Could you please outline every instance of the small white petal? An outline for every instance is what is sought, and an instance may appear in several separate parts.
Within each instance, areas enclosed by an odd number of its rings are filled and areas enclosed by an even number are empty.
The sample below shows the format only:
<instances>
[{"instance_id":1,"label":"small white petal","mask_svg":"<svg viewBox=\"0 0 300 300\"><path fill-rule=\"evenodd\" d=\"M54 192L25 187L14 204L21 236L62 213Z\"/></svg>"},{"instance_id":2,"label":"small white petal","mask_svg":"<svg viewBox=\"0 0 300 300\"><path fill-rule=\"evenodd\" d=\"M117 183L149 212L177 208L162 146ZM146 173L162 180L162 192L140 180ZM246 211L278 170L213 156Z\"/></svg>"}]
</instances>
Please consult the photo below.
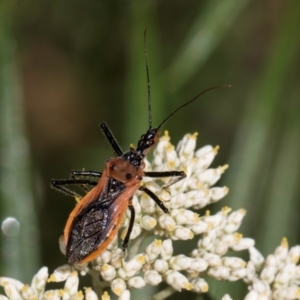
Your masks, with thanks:
<instances>
[{"instance_id":1,"label":"small white petal","mask_svg":"<svg viewBox=\"0 0 300 300\"><path fill-rule=\"evenodd\" d=\"M170 266L173 270L177 270L177 271L181 270L185 270L188 269L191 265L193 261L193 259L182 254L171 258L169 262Z\"/></svg>"},{"instance_id":2,"label":"small white petal","mask_svg":"<svg viewBox=\"0 0 300 300\"><path fill-rule=\"evenodd\" d=\"M119 300L130 300L130 291L128 290L124 290L118 299Z\"/></svg>"},{"instance_id":3,"label":"small white petal","mask_svg":"<svg viewBox=\"0 0 300 300\"><path fill-rule=\"evenodd\" d=\"M64 288L65 293L66 293L71 296L77 293L78 289L79 281L79 279L76 271L72 271L70 275L66 281Z\"/></svg>"},{"instance_id":4,"label":"small white petal","mask_svg":"<svg viewBox=\"0 0 300 300\"><path fill-rule=\"evenodd\" d=\"M114 279L111 284L111 289L117 296L121 296L121 295L126 289L126 285L124 281L124 280L117 278L119 279Z\"/></svg>"},{"instance_id":5,"label":"small white petal","mask_svg":"<svg viewBox=\"0 0 300 300\"><path fill-rule=\"evenodd\" d=\"M105 281L110 281L114 279L116 275L116 269L112 266L108 264L103 264L101 268L101 272L100 273L102 277Z\"/></svg>"},{"instance_id":6,"label":"small white petal","mask_svg":"<svg viewBox=\"0 0 300 300\"><path fill-rule=\"evenodd\" d=\"M143 278L139 276L137 276L130 278L128 281L128 285L133 288L138 289L139 289L145 286L146 283L145 282Z\"/></svg>"},{"instance_id":7,"label":"small white petal","mask_svg":"<svg viewBox=\"0 0 300 300\"><path fill-rule=\"evenodd\" d=\"M207 283L204 279L200 278L195 278L191 280L191 282L193 286L193 291L197 293L206 293L209 289L209 287Z\"/></svg>"},{"instance_id":8,"label":"small white petal","mask_svg":"<svg viewBox=\"0 0 300 300\"><path fill-rule=\"evenodd\" d=\"M153 286L157 286L162 280L162 277L157 271L153 270L149 270L144 273L144 279L146 283Z\"/></svg>"},{"instance_id":9,"label":"small white petal","mask_svg":"<svg viewBox=\"0 0 300 300\"><path fill-rule=\"evenodd\" d=\"M176 226L175 230L171 235L172 239L175 240L179 239L180 240L188 240L193 238L194 236L193 231L188 228L180 226Z\"/></svg>"},{"instance_id":10,"label":"small white petal","mask_svg":"<svg viewBox=\"0 0 300 300\"><path fill-rule=\"evenodd\" d=\"M48 278L48 268L46 267L42 267L38 272L33 278L32 281L31 286L37 295L38 294L43 293L45 288L46 283Z\"/></svg>"},{"instance_id":11,"label":"small white petal","mask_svg":"<svg viewBox=\"0 0 300 300\"><path fill-rule=\"evenodd\" d=\"M97 295L91 288L85 288L85 299L88 300L98 300L98 296Z\"/></svg>"},{"instance_id":12,"label":"small white petal","mask_svg":"<svg viewBox=\"0 0 300 300\"><path fill-rule=\"evenodd\" d=\"M152 262L160 255L162 248L162 241L160 240L155 240L149 245L148 246L145 251L147 255L147 260L148 262Z\"/></svg>"},{"instance_id":13,"label":"small white petal","mask_svg":"<svg viewBox=\"0 0 300 300\"><path fill-rule=\"evenodd\" d=\"M162 228L168 231L173 231L175 229L176 223L174 219L169 215L168 214L164 214L159 217L158 222L161 228Z\"/></svg>"},{"instance_id":14,"label":"small white petal","mask_svg":"<svg viewBox=\"0 0 300 300\"><path fill-rule=\"evenodd\" d=\"M152 230L157 224L157 223L156 219L148 215L144 215L146 216L143 216L140 222L141 227L147 230Z\"/></svg>"},{"instance_id":15,"label":"small white petal","mask_svg":"<svg viewBox=\"0 0 300 300\"><path fill-rule=\"evenodd\" d=\"M249 248L250 259L253 263L258 271L259 270L260 270L262 265L264 262L264 258L262 254L254 247L250 247L252 248Z\"/></svg>"},{"instance_id":16,"label":"small white petal","mask_svg":"<svg viewBox=\"0 0 300 300\"><path fill-rule=\"evenodd\" d=\"M21 292L21 294L24 300L30 300L35 297L36 297L36 294L33 288L27 284L25 284L21 289L19 292Z\"/></svg>"},{"instance_id":17,"label":"small white petal","mask_svg":"<svg viewBox=\"0 0 300 300\"><path fill-rule=\"evenodd\" d=\"M97 257L95 263L98 265L108 264L110 261L112 257L112 256L111 252L106 250L107 251L105 251Z\"/></svg>"},{"instance_id":18,"label":"small white petal","mask_svg":"<svg viewBox=\"0 0 300 300\"><path fill-rule=\"evenodd\" d=\"M214 278L220 280L224 280L228 279L230 273L230 269L228 267L222 266L216 266L218 267L210 268L209 267L208 274L209 275Z\"/></svg>"},{"instance_id":19,"label":"small white petal","mask_svg":"<svg viewBox=\"0 0 300 300\"><path fill-rule=\"evenodd\" d=\"M69 276L72 270L72 268L71 266L66 264L56 269L55 270L50 276L48 280L48 282L58 282L65 281Z\"/></svg>"},{"instance_id":20,"label":"small white petal","mask_svg":"<svg viewBox=\"0 0 300 300\"><path fill-rule=\"evenodd\" d=\"M221 300L232 300L232 298L227 294L223 296Z\"/></svg>"},{"instance_id":21,"label":"small white petal","mask_svg":"<svg viewBox=\"0 0 300 300\"><path fill-rule=\"evenodd\" d=\"M22 300L22 297L16 287L16 286L9 282L4 282L4 283L0 285L2 285L6 294L9 298L9 299L16 300Z\"/></svg>"},{"instance_id":22,"label":"small white petal","mask_svg":"<svg viewBox=\"0 0 300 300\"><path fill-rule=\"evenodd\" d=\"M173 253L173 249L172 240L168 239L163 241L162 246L161 255L162 259L166 260L170 259Z\"/></svg>"},{"instance_id":23,"label":"small white petal","mask_svg":"<svg viewBox=\"0 0 300 300\"><path fill-rule=\"evenodd\" d=\"M161 259L157 259L156 261L155 259L154 266L154 270L155 270L160 273L164 273L169 269L169 265L165 260Z\"/></svg>"},{"instance_id":24,"label":"small white petal","mask_svg":"<svg viewBox=\"0 0 300 300\"><path fill-rule=\"evenodd\" d=\"M42 299L45 300L60 300L61 298L61 294L60 290L49 290L45 292Z\"/></svg>"},{"instance_id":25,"label":"small white petal","mask_svg":"<svg viewBox=\"0 0 300 300\"><path fill-rule=\"evenodd\" d=\"M183 289L185 289L189 290L193 289L193 286L188 280L185 276L178 272L176 271L170 270L168 271L167 271L164 277L165 277L165 281L175 289L175 290L180 291Z\"/></svg>"}]
</instances>

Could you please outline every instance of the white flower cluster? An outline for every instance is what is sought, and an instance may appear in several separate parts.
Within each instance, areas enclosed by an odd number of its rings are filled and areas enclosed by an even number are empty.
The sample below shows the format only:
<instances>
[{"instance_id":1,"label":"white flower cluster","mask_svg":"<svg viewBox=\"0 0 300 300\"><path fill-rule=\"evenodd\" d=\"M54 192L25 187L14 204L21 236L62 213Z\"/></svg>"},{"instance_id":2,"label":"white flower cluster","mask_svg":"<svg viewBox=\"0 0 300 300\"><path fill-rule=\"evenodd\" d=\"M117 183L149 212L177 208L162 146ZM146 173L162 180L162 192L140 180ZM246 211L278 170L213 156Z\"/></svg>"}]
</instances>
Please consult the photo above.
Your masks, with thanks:
<instances>
[{"instance_id":1,"label":"white flower cluster","mask_svg":"<svg viewBox=\"0 0 300 300\"><path fill-rule=\"evenodd\" d=\"M101 277L100 287L110 286L112 292L122 300L130 299L131 289L142 289L146 284L156 286L163 281L176 291L184 289L200 293L208 292L209 287L204 278L208 275L216 279L233 281L242 279L251 287L246 299L284 299L300 299L299 285L300 271L296 264L299 258L299 247L294 247L289 251L282 245L271 255L265 261L254 247L254 240L243 236L237 232L245 215L244 209L231 212L231 208L225 207L213 216L208 209L202 217L193 211L202 208L223 198L229 192L227 187L212 187L219 179L227 165L214 169L209 167L217 153L218 147L207 146L195 151L197 134L186 134L176 148L171 144L167 131L155 148L152 165L146 160L146 171L157 171L182 170L187 174L185 179L169 186L175 178L163 179L159 182L150 178L144 178L143 184L161 199L171 213L165 214L147 194L138 191L133 198L133 203L136 213L135 223L130 237L129 252L126 260L116 238L107 249L89 265L85 264L75 266L65 265L59 268L48 278L47 268L42 268L34 278L31 286L25 285L16 280L8 278L0 278L0 285L4 286L6 296L0 296L0 300L9 299L17 300L22 299L30 300L35 299L84 299L84 293L78 289L79 280L76 269L83 275L89 273L99 281L99 273ZM195 247L189 255L173 255L175 245L173 241L194 239L199 236L195 242ZM105 292L97 290L98 295L88 287L85 291L85 299L91 300L98 299L101 293L101 300L109 300L110 296ZM247 262L237 257L225 256L228 250L235 251L250 250L250 261ZM66 281L64 289L44 291L47 280L55 282ZM154 235L161 236L160 240L153 238L144 251L139 250L146 238ZM125 236L131 213L127 211L121 238ZM222 300L231 300L230 295L225 295ZM63 243L60 244L63 252Z\"/></svg>"}]
</instances>

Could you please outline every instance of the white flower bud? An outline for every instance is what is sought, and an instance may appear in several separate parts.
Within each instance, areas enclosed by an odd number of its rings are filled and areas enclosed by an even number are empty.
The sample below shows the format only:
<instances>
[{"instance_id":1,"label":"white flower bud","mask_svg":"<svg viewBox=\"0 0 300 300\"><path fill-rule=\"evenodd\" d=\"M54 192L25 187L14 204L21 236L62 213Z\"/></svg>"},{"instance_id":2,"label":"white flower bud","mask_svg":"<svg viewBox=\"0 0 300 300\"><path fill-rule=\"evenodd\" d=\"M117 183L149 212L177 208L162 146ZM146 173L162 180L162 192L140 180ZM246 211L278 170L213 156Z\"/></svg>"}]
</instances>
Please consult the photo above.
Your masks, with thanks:
<instances>
[{"instance_id":1,"label":"white flower bud","mask_svg":"<svg viewBox=\"0 0 300 300\"><path fill-rule=\"evenodd\" d=\"M221 300L234 300L227 294L223 296Z\"/></svg>"},{"instance_id":2,"label":"white flower bud","mask_svg":"<svg viewBox=\"0 0 300 300\"><path fill-rule=\"evenodd\" d=\"M88 300L98 300L98 296L97 295L91 288L85 288L85 299Z\"/></svg>"},{"instance_id":3,"label":"white flower bud","mask_svg":"<svg viewBox=\"0 0 300 300\"><path fill-rule=\"evenodd\" d=\"M178 271L181 270L185 270L189 268L191 266L193 259L184 255L177 255L179 256L171 257L171 258L169 263L171 268Z\"/></svg>"},{"instance_id":4,"label":"white flower bud","mask_svg":"<svg viewBox=\"0 0 300 300\"><path fill-rule=\"evenodd\" d=\"M214 159L215 155L217 154L218 146L214 148L210 145L208 145L198 149L195 153L195 157L198 159L197 164L197 169L204 170L208 168Z\"/></svg>"},{"instance_id":5,"label":"white flower bud","mask_svg":"<svg viewBox=\"0 0 300 300\"><path fill-rule=\"evenodd\" d=\"M168 231L173 231L175 228L176 224L174 220L171 216L167 214L164 214L160 216L158 220L160 227Z\"/></svg>"},{"instance_id":6,"label":"white flower bud","mask_svg":"<svg viewBox=\"0 0 300 300\"><path fill-rule=\"evenodd\" d=\"M216 169L208 169L199 174L198 177L199 181L209 184L211 186L215 184L220 178L221 176L228 167L228 165L224 165L224 166L219 167Z\"/></svg>"},{"instance_id":7,"label":"white flower bud","mask_svg":"<svg viewBox=\"0 0 300 300\"><path fill-rule=\"evenodd\" d=\"M33 277L32 281L31 286L35 292L36 294L43 293L45 288L46 283L48 278L48 268L46 267L42 267L34 277Z\"/></svg>"},{"instance_id":8,"label":"white flower bud","mask_svg":"<svg viewBox=\"0 0 300 300\"><path fill-rule=\"evenodd\" d=\"M145 229L150 231L151 230L157 225L157 223L156 219L148 215L144 215L146 216L143 216L140 222L141 227Z\"/></svg>"},{"instance_id":9,"label":"white flower bud","mask_svg":"<svg viewBox=\"0 0 300 300\"><path fill-rule=\"evenodd\" d=\"M181 225L188 224L190 225L194 224L200 220L200 219L198 214L193 212L193 211L182 209L178 210L173 210L171 214L172 218L173 217L177 224ZM176 211L176 214L174 214L174 211Z\"/></svg>"},{"instance_id":10,"label":"white flower bud","mask_svg":"<svg viewBox=\"0 0 300 300\"><path fill-rule=\"evenodd\" d=\"M210 203L214 203L220 200L226 196L228 194L229 190L227 187L215 187L210 189L211 194Z\"/></svg>"},{"instance_id":11,"label":"white flower bud","mask_svg":"<svg viewBox=\"0 0 300 300\"><path fill-rule=\"evenodd\" d=\"M153 270L147 270L144 274L144 279L147 284L154 286L156 286L162 281L162 277L157 271Z\"/></svg>"},{"instance_id":12,"label":"white flower bud","mask_svg":"<svg viewBox=\"0 0 300 300\"><path fill-rule=\"evenodd\" d=\"M196 141L198 133L193 133L195 134L186 134L180 142L178 143L177 148L178 155L181 162L185 162L184 161L193 157L195 148L196 146Z\"/></svg>"},{"instance_id":13,"label":"white flower bud","mask_svg":"<svg viewBox=\"0 0 300 300\"><path fill-rule=\"evenodd\" d=\"M126 285L124 281L125 280L123 280L119 278L115 279L111 282L111 289L117 296L121 296L121 295L126 289Z\"/></svg>"},{"instance_id":14,"label":"white flower bud","mask_svg":"<svg viewBox=\"0 0 300 300\"><path fill-rule=\"evenodd\" d=\"M76 271L73 271L68 278L65 283L64 290L64 292L71 296L77 293L78 290L79 280L78 276Z\"/></svg>"},{"instance_id":15,"label":"white flower bud","mask_svg":"<svg viewBox=\"0 0 300 300\"><path fill-rule=\"evenodd\" d=\"M193 232L195 234L199 234L203 233L207 231L209 227L208 223L205 222L201 220L200 220L191 226L190 227L190 228Z\"/></svg>"},{"instance_id":16,"label":"white flower bud","mask_svg":"<svg viewBox=\"0 0 300 300\"><path fill-rule=\"evenodd\" d=\"M117 248L118 249L114 249L111 253L111 260L110 262L112 266L116 268L120 268L122 266L123 252L121 249Z\"/></svg>"},{"instance_id":17,"label":"white flower bud","mask_svg":"<svg viewBox=\"0 0 300 300\"><path fill-rule=\"evenodd\" d=\"M130 291L128 290L124 290L118 299L119 300L130 300Z\"/></svg>"},{"instance_id":18,"label":"white flower bud","mask_svg":"<svg viewBox=\"0 0 300 300\"><path fill-rule=\"evenodd\" d=\"M189 272L194 272L198 273L202 272L206 270L208 266L208 262L205 259L201 258L196 258L192 259L192 262L190 266L187 270Z\"/></svg>"},{"instance_id":19,"label":"white flower bud","mask_svg":"<svg viewBox=\"0 0 300 300\"><path fill-rule=\"evenodd\" d=\"M180 226L176 226L176 227L175 231L171 234L172 239L175 240L185 240L192 239L194 236L193 232L188 228Z\"/></svg>"},{"instance_id":20,"label":"white flower bud","mask_svg":"<svg viewBox=\"0 0 300 300\"><path fill-rule=\"evenodd\" d=\"M247 266L247 270L246 277L244 279L245 282L250 285L250 283L251 285L254 279L257 275L256 274L256 270L254 265L252 261L248 261Z\"/></svg>"},{"instance_id":21,"label":"white flower bud","mask_svg":"<svg viewBox=\"0 0 300 300\"><path fill-rule=\"evenodd\" d=\"M46 300L60 300L61 298L60 290L50 290L46 291L43 295L43 298L41 299ZM32 299L36 299L34 298L29 298Z\"/></svg>"},{"instance_id":22,"label":"white flower bud","mask_svg":"<svg viewBox=\"0 0 300 300\"><path fill-rule=\"evenodd\" d=\"M281 242L280 246L277 247L274 254L276 258L279 270L283 265L284 265L288 255L288 242L286 238L283 238Z\"/></svg>"},{"instance_id":23,"label":"white flower bud","mask_svg":"<svg viewBox=\"0 0 300 300\"><path fill-rule=\"evenodd\" d=\"M274 287L278 289L283 287L287 286L289 282L294 276L296 270L296 266L293 264L286 264L275 277ZM299 295L300 297L300 294Z\"/></svg>"},{"instance_id":24,"label":"white flower bud","mask_svg":"<svg viewBox=\"0 0 300 300\"><path fill-rule=\"evenodd\" d=\"M299 262L300 254L300 245L296 245L298 246L291 247L288 254L288 258L287 259L289 263L297 264Z\"/></svg>"},{"instance_id":25,"label":"white flower bud","mask_svg":"<svg viewBox=\"0 0 300 300\"><path fill-rule=\"evenodd\" d=\"M254 246L255 244L255 240L251 238L240 238L232 247L231 245L232 250L236 251L240 251L248 249Z\"/></svg>"},{"instance_id":26,"label":"white flower bud","mask_svg":"<svg viewBox=\"0 0 300 300\"><path fill-rule=\"evenodd\" d=\"M277 268L274 266L266 266L266 268L265 266L261 272L260 277L260 278L266 282L270 284L273 282L277 271Z\"/></svg>"},{"instance_id":27,"label":"white flower bud","mask_svg":"<svg viewBox=\"0 0 300 300\"><path fill-rule=\"evenodd\" d=\"M145 251L147 255L147 260L148 262L152 262L160 255L162 248L162 241L160 240L154 240L146 249Z\"/></svg>"},{"instance_id":28,"label":"white flower bud","mask_svg":"<svg viewBox=\"0 0 300 300\"><path fill-rule=\"evenodd\" d=\"M0 300L10 300L5 296L0 294Z\"/></svg>"},{"instance_id":29,"label":"white flower bud","mask_svg":"<svg viewBox=\"0 0 300 300\"><path fill-rule=\"evenodd\" d=\"M193 291L197 293L204 293L208 292L209 288L209 287L206 281L202 278L195 278L191 280L191 284L193 285Z\"/></svg>"},{"instance_id":30,"label":"white flower bud","mask_svg":"<svg viewBox=\"0 0 300 300\"><path fill-rule=\"evenodd\" d=\"M143 278L139 276L137 276L130 278L128 281L128 285L133 288L138 289L139 289L145 286L146 283L145 282Z\"/></svg>"},{"instance_id":31,"label":"white flower bud","mask_svg":"<svg viewBox=\"0 0 300 300\"><path fill-rule=\"evenodd\" d=\"M173 253L173 251L172 240L168 239L166 240L164 240L162 244L161 256L163 260L169 260L171 257Z\"/></svg>"},{"instance_id":32,"label":"white flower bud","mask_svg":"<svg viewBox=\"0 0 300 300\"><path fill-rule=\"evenodd\" d=\"M4 286L4 284L8 283L14 286L18 290L23 289L21 288L25 285L20 281L12 278L6 277L0 277L0 286Z\"/></svg>"},{"instance_id":33,"label":"white flower bud","mask_svg":"<svg viewBox=\"0 0 300 300\"><path fill-rule=\"evenodd\" d=\"M22 297L18 291L15 285L14 285L10 282L4 282L0 285L2 285L6 294L9 298L9 299L18 300L22 300Z\"/></svg>"},{"instance_id":34,"label":"white flower bud","mask_svg":"<svg viewBox=\"0 0 300 300\"><path fill-rule=\"evenodd\" d=\"M209 251L214 245L215 241L217 237L216 230L213 229L203 234L203 238L198 241L198 248L200 249L204 249Z\"/></svg>"},{"instance_id":35,"label":"white flower bud","mask_svg":"<svg viewBox=\"0 0 300 300\"><path fill-rule=\"evenodd\" d=\"M237 257L223 257L222 260L222 264L227 267L231 269L231 270L235 270L243 268L247 267L246 266L246 262L243 260Z\"/></svg>"},{"instance_id":36,"label":"white flower bud","mask_svg":"<svg viewBox=\"0 0 300 300\"><path fill-rule=\"evenodd\" d=\"M244 299L245 300L268 300L266 299L262 299L259 295L257 291L253 290L251 290L246 296Z\"/></svg>"},{"instance_id":37,"label":"white flower bud","mask_svg":"<svg viewBox=\"0 0 300 300\"><path fill-rule=\"evenodd\" d=\"M218 267L210 268L209 267L208 274L209 275L214 278L220 280L225 280L229 277L230 271L231 270L227 267L223 266L216 266Z\"/></svg>"},{"instance_id":38,"label":"white flower bud","mask_svg":"<svg viewBox=\"0 0 300 300\"><path fill-rule=\"evenodd\" d=\"M260 252L254 247L250 247L252 248L249 248L250 260L252 261L256 268L256 270L260 270L262 265L264 262L264 258Z\"/></svg>"},{"instance_id":39,"label":"white flower bud","mask_svg":"<svg viewBox=\"0 0 300 300\"><path fill-rule=\"evenodd\" d=\"M105 251L99 255L96 259L96 264L99 265L108 264L110 261L112 257L112 256L111 252L106 250L107 251Z\"/></svg>"},{"instance_id":40,"label":"white flower bud","mask_svg":"<svg viewBox=\"0 0 300 300\"><path fill-rule=\"evenodd\" d=\"M160 259L156 259L158 260L155 260L154 264L154 268L157 272L161 273L165 273L169 268L169 264L164 260Z\"/></svg>"},{"instance_id":41,"label":"white flower bud","mask_svg":"<svg viewBox=\"0 0 300 300\"><path fill-rule=\"evenodd\" d=\"M181 193L173 196L172 197L172 201L171 199L170 205L172 209L176 209L182 207L186 202L187 196L185 194Z\"/></svg>"},{"instance_id":42,"label":"white flower bud","mask_svg":"<svg viewBox=\"0 0 300 300\"><path fill-rule=\"evenodd\" d=\"M24 300L31 300L34 296L35 298L35 292L32 287L31 287L27 284L25 284L21 289L19 292L21 292L21 294Z\"/></svg>"},{"instance_id":43,"label":"white flower bud","mask_svg":"<svg viewBox=\"0 0 300 300\"><path fill-rule=\"evenodd\" d=\"M128 277L132 277L133 276L142 268L145 263L145 256L140 254L136 256L124 265L124 269Z\"/></svg>"},{"instance_id":44,"label":"white flower bud","mask_svg":"<svg viewBox=\"0 0 300 300\"><path fill-rule=\"evenodd\" d=\"M231 271L231 272L228 278L229 281L235 281L239 280L243 278L247 275L247 268L242 268L240 269L239 269Z\"/></svg>"},{"instance_id":45,"label":"white flower bud","mask_svg":"<svg viewBox=\"0 0 300 300\"><path fill-rule=\"evenodd\" d=\"M72 268L71 266L66 264L54 270L53 274L51 275L47 281L48 282L58 282L65 281L69 276L72 270Z\"/></svg>"},{"instance_id":46,"label":"white flower bud","mask_svg":"<svg viewBox=\"0 0 300 300\"><path fill-rule=\"evenodd\" d=\"M215 255L217 254L209 253L210 252L203 254L203 259L205 259L210 267L216 267L220 265L221 265L222 261L220 257L221 256Z\"/></svg>"},{"instance_id":47,"label":"white flower bud","mask_svg":"<svg viewBox=\"0 0 300 300\"><path fill-rule=\"evenodd\" d=\"M116 271L114 267L108 264L103 264L101 268L101 272L100 273L102 278L106 281L110 281L114 279L116 275Z\"/></svg>"},{"instance_id":48,"label":"white flower bud","mask_svg":"<svg viewBox=\"0 0 300 300\"><path fill-rule=\"evenodd\" d=\"M155 203L147 194L143 193L140 199L140 203L143 210L146 214L153 214L155 211Z\"/></svg>"},{"instance_id":49,"label":"white flower bud","mask_svg":"<svg viewBox=\"0 0 300 300\"><path fill-rule=\"evenodd\" d=\"M185 289L189 290L193 289L193 286L188 280L185 276L178 272L176 271L170 270L168 271L167 271L164 277L165 277L165 281L175 289L175 290L180 291L183 289Z\"/></svg>"},{"instance_id":50,"label":"white flower bud","mask_svg":"<svg viewBox=\"0 0 300 300\"><path fill-rule=\"evenodd\" d=\"M275 291L273 295L276 300L284 299L289 300L299 299L300 297L300 288L297 286L289 286L291 287L286 287Z\"/></svg>"},{"instance_id":51,"label":"white flower bud","mask_svg":"<svg viewBox=\"0 0 300 300\"><path fill-rule=\"evenodd\" d=\"M254 290L258 292L258 294L265 294L267 296L271 294L270 286L267 283L256 278L254 278L252 286Z\"/></svg>"},{"instance_id":52,"label":"white flower bud","mask_svg":"<svg viewBox=\"0 0 300 300\"><path fill-rule=\"evenodd\" d=\"M108 246L106 250L109 251L115 250L118 246L118 236L116 236L113 240Z\"/></svg>"}]
</instances>

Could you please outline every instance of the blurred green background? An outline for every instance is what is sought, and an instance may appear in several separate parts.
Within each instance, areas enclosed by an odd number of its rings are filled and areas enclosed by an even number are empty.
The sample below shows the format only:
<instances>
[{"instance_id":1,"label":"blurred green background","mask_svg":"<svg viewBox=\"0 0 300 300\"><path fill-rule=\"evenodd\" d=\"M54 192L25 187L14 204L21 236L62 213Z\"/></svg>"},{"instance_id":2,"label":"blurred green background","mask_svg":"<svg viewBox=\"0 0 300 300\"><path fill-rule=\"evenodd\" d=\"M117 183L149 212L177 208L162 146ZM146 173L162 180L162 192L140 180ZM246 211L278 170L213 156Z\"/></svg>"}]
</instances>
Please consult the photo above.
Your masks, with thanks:
<instances>
[{"instance_id":1,"label":"blurred green background","mask_svg":"<svg viewBox=\"0 0 300 300\"><path fill-rule=\"evenodd\" d=\"M176 115L166 126L175 145L186 132L199 132L198 147L209 144L222 146L213 166L229 163L230 167L218 185L227 185L231 192L219 205L236 208L245 207L248 212L241 233L256 239L256 246L265 255L273 251L283 236L287 237L291 245L299 243L300 235L300 183L300 35L300 2L295 0L260 0L116 1L73 1L1 0L0 5L0 189L0 219L2 224L1 239L0 275L11 276L28 282L41 265L47 265L51 271L66 262L58 247L58 238L74 205L73 200L50 189L49 183L52 178L66 178L73 169L102 170L106 159L112 154L98 127L100 121L107 121L123 149L136 142L148 127L146 77L143 47L143 30L148 29L147 39L153 110L153 125L157 125L174 109L208 87L223 84L232 84L232 88L212 91ZM20 224L10 223L2 223L8 217L15 217Z\"/></svg>"}]
</instances>

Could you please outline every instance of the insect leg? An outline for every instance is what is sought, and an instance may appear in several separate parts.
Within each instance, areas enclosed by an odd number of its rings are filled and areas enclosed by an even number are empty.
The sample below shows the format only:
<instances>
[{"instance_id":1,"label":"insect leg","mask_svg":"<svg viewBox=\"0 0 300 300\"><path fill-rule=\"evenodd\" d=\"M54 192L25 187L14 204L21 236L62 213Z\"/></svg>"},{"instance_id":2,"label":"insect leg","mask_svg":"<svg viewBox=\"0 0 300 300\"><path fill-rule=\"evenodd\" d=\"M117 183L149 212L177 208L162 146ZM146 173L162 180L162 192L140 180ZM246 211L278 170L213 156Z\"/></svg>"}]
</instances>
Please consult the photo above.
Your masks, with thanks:
<instances>
[{"instance_id":1,"label":"insect leg","mask_svg":"<svg viewBox=\"0 0 300 300\"><path fill-rule=\"evenodd\" d=\"M100 178L102 175L102 173L94 171L78 171L76 170L71 172L71 177L75 179L77 178L86 177L95 177Z\"/></svg>"},{"instance_id":2,"label":"insect leg","mask_svg":"<svg viewBox=\"0 0 300 300\"><path fill-rule=\"evenodd\" d=\"M89 177L93 177L100 178L102 174L102 173L94 171L72 171L70 175L72 179L79 179ZM88 192L90 189L86 187L87 186L83 184L79 186L86 192Z\"/></svg>"},{"instance_id":3,"label":"insect leg","mask_svg":"<svg viewBox=\"0 0 300 300\"><path fill-rule=\"evenodd\" d=\"M130 220L126 235L124 239L122 247L123 249L124 254L126 253L126 249L127 249L130 236L131 233L133 228L135 217L135 210L133 205L132 204L132 199L129 200L129 204L128 206L131 214L130 219Z\"/></svg>"},{"instance_id":4,"label":"insect leg","mask_svg":"<svg viewBox=\"0 0 300 300\"><path fill-rule=\"evenodd\" d=\"M113 135L109 128L108 128L107 124L103 122L103 123L100 124L100 126L105 136L113 150L116 156L122 156L123 154L123 152Z\"/></svg>"},{"instance_id":5,"label":"insect leg","mask_svg":"<svg viewBox=\"0 0 300 300\"><path fill-rule=\"evenodd\" d=\"M166 189L172 185L180 181L186 177L186 176L185 172L181 171L170 171L154 172L150 171L152 172L144 172L144 176L154 178L174 177L179 177L177 178L169 183L169 184L163 186L163 189Z\"/></svg>"},{"instance_id":6,"label":"insect leg","mask_svg":"<svg viewBox=\"0 0 300 300\"><path fill-rule=\"evenodd\" d=\"M152 192L152 191L147 188L143 186L142 186L138 189L146 193L149 197L153 199L156 203L165 213L169 213L169 212L168 208L166 208L163 202L159 199L157 195Z\"/></svg>"},{"instance_id":7,"label":"insect leg","mask_svg":"<svg viewBox=\"0 0 300 300\"><path fill-rule=\"evenodd\" d=\"M51 187L69 196L75 197L76 199L80 199L82 196L77 193L66 187L64 186L73 185L82 185L86 184L94 186L97 185L97 182L91 180L81 179L63 179L61 180L51 180L51 184L50 182Z\"/></svg>"}]
</instances>

